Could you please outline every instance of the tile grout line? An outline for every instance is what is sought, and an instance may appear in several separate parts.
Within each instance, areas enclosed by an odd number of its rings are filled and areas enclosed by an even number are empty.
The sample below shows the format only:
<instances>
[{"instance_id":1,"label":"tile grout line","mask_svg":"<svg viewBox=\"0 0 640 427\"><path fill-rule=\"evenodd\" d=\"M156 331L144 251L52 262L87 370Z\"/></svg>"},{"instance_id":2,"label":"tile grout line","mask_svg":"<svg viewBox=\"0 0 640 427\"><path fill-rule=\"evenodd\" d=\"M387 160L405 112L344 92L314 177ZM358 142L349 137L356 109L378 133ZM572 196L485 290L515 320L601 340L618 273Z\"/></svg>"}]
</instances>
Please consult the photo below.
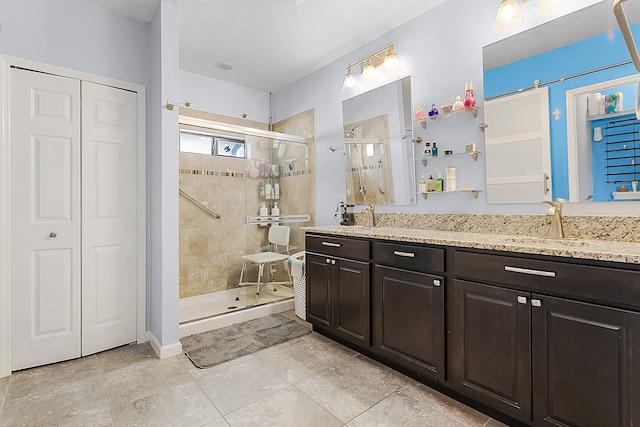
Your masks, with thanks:
<instances>
[{"instance_id":1,"label":"tile grout line","mask_svg":"<svg viewBox=\"0 0 640 427\"><path fill-rule=\"evenodd\" d=\"M109 414L111 421L111 425L114 426L114 420L111 405L108 398L106 391L106 388L104 382L103 373L99 363L98 360L97 356L95 354L91 355L94 359L96 364L96 366L100 380L102 390L104 398L108 408Z\"/></svg>"}]
</instances>

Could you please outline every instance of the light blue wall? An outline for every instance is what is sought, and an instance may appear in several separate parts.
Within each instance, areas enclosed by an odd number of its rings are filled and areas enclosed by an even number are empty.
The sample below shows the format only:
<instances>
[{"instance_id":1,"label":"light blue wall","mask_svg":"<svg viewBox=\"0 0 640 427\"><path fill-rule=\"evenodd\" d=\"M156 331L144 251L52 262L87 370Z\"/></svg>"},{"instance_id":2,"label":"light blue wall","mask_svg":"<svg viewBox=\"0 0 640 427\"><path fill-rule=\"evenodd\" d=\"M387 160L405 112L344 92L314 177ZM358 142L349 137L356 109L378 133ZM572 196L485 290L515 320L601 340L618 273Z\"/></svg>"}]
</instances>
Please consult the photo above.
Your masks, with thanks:
<instances>
[{"instance_id":1,"label":"light blue wall","mask_svg":"<svg viewBox=\"0 0 640 427\"><path fill-rule=\"evenodd\" d=\"M491 30L498 2L487 0L470 1L462 0L449 0L321 69L274 93L274 120L277 121L311 108L316 108L316 224L333 224L333 209L345 191L344 158L337 149L335 153L328 150L330 146L343 147L341 102L349 96L342 93L341 89L347 66L384 47L389 43L393 43L404 74L412 76L413 112L419 103L426 107L434 103L439 107L447 100L454 103L456 95L464 97L465 81L473 81L478 106L482 107L483 87L482 47L495 42L511 34L494 34ZM416 206L380 206L375 209L380 212L476 213L545 213L543 204L487 204L484 191L477 200L466 194L441 194L424 200L419 197ZM426 141L437 141L440 149L450 148L457 152L463 151L465 143L476 143L479 150L484 152L484 134L477 128L483 121L482 109L476 120L467 113L428 122L426 130L414 124L414 136L420 136ZM484 190L486 185L485 160L482 153L476 163L469 158L456 157L458 187L468 181L471 186ZM448 164L447 158L432 162L425 168L420 164L416 165L416 183L421 175L444 173ZM522 31L544 22L550 17L538 17L535 9L537 3L531 2L522 8L527 15ZM573 3L567 13L593 4L598 0L585 0ZM421 152L425 145L414 144L415 150Z\"/></svg>"},{"instance_id":2,"label":"light blue wall","mask_svg":"<svg viewBox=\"0 0 640 427\"><path fill-rule=\"evenodd\" d=\"M484 85L485 97L490 97L533 85L535 79L545 82L614 64L630 61L629 53L618 29L595 37L484 72ZM563 113L557 121L552 113L550 117L551 154L553 199L558 197L569 199L568 157L566 116L566 91L589 85L635 74L637 73L632 63L555 83L549 86L550 113L557 109ZM626 92L624 96L625 108L633 108L635 92ZM640 35L640 23L631 27L636 41Z\"/></svg>"}]
</instances>

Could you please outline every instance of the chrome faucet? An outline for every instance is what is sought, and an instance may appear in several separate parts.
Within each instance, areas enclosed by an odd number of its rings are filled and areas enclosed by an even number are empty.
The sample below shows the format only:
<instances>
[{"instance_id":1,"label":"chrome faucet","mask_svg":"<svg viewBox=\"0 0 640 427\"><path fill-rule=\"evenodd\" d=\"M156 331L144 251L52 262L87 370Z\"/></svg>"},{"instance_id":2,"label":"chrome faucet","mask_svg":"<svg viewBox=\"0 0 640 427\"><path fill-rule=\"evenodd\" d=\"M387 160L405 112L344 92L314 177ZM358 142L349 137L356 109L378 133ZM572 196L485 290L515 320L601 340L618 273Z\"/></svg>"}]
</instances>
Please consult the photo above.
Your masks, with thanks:
<instances>
[{"instance_id":1,"label":"chrome faucet","mask_svg":"<svg viewBox=\"0 0 640 427\"><path fill-rule=\"evenodd\" d=\"M565 237L562 222L562 204L559 198L558 201L542 201L550 205L546 212L546 215L553 216L551 223L551 225L549 237L551 238L560 239Z\"/></svg>"},{"instance_id":2,"label":"chrome faucet","mask_svg":"<svg viewBox=\"0 0 640 427\"><path fill-rule=\"evenodd\" d=\"M366 213L367 215L367 221L365 226L366 228L375 227L374 208L373 204L367 203L365 207L362 209L362 213Z\"/></svg>"}]
</instances>

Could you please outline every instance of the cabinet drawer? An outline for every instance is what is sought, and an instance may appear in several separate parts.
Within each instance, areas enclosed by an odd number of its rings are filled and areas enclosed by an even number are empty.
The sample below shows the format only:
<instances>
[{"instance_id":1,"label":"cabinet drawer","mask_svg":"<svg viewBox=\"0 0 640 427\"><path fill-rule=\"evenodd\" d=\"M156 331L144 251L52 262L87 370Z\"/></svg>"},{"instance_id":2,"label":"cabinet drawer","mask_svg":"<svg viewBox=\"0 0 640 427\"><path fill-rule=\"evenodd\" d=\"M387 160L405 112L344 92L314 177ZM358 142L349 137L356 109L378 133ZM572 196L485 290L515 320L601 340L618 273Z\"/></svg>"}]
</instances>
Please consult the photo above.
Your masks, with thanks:
<instances>
[{"instance_id":1,"label":"cabinet drawer","mask_svg":"<svg viewBox=\"0 0 640 427\"><path fill-rule=\"evenodd\" d=\"M551 261L469 252L457 249L454 253L454 273L458 277L489 283L501 284L526 290L551 294L571 296L578 299L615 304L624 308L640 309L640 271L565 263L561 261Z\"/></svg>"},{"instance_id":2,"label":"cabinet drawer","mask_svg":"<svg viewBox=\"0 0 640 427\"><path fill-rule=\"evenodd\" d=\"M360 239L331 236L313 235L306 235L306 250L312 252L339 257L346 257L352 259L365 260L369 260L370 256L370 248L368 240Z\"/></svg>"},{"instance_id":3,"label":"cabinet drawer","mask_svg":"<svg viewBox=\"0 0 640 427\"><path fill-rule=\"evenodd\" d=\"M373 241L373 260L375 264L383 265L416 271L425 272L445 272L445 260L444 249L424 246L401 244L403 243Z\"/></svg>"}]
</instances>

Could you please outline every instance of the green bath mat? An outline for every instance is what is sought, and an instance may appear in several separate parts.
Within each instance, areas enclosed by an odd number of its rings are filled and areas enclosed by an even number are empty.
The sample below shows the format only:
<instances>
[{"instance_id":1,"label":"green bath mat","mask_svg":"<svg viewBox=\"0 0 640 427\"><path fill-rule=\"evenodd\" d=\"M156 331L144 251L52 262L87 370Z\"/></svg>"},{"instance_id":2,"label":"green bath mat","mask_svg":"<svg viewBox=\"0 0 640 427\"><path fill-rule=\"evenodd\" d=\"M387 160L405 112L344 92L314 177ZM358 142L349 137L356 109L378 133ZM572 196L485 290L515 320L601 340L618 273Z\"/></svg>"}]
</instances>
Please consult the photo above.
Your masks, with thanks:
<instances>
[{"instance_id":1,"label":"green bath mat","mask_svg":"<svg viewBox=\"0 0 640 427\"><path fill-rule=\"evenodd\" d=\"M309 328L285 316L279 314L275 314L260 318L218 329L188 336L181 339L184 353L198 368L208 368L233 359L240 356L251 354L257 351L310 333Z\"/></svg>"}]
</instances>

